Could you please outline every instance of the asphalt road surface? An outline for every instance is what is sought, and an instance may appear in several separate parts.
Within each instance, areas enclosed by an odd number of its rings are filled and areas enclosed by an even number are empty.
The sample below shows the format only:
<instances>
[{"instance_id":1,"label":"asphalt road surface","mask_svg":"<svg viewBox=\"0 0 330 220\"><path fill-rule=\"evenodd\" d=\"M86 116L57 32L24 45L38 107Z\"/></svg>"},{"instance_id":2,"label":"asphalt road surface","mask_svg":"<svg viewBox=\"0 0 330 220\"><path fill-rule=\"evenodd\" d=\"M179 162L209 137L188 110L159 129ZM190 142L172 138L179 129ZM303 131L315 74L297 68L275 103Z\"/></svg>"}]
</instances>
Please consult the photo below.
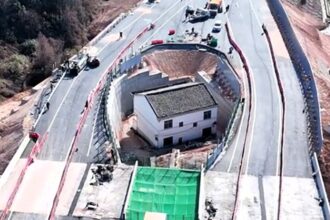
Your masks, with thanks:
<instances>
[{"instance_id":1,"label":"asphalt road surface","mask_svg":"<svg viewBox=\"0 0 330 220\"><path fill-rule=\"evenodd\" d=\"M265 24L272 36L271 37L275 42L282 41L279 35L279 32L267 6L266 1L256 1L245 0L239 1L235 0L231 2L231 7L228 15L234 38L242 50L247 59L251 73L252 83L252 102L251 118L243 165L243 173L257 176L261 175L263 176L270 175L277 176L279 173L279 157L281 120L282 112L279 92L270 53L266 39L262 32L261 24ZM284 93L286 101L284 147L284 156L285 160L284 169L284 175L288 176L311 177L311 171L308 154L308 149L306 133L306 120L305 116L302 112L303 108L303 96L300 89L298 79L292 65L291 60L282 55L287 53L285 48L276 49L278 44L276 44L275 49L277 64L284 89ZM214 169L227 172L238 172L244 140L243 139L247 124L247 113L242 120L241 131L244 134L237 136L228 152Z\"/></svg>"}]
</instances>

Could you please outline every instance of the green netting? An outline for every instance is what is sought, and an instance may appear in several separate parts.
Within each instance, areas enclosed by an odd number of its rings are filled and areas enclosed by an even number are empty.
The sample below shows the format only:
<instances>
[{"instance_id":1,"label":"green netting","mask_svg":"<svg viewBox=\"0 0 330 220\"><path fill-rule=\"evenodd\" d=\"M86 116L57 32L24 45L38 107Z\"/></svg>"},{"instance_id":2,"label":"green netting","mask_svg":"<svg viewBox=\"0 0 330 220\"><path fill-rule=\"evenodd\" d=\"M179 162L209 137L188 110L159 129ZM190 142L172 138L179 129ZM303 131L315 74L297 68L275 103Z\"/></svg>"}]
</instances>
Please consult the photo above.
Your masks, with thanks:
<instances>
[{"instance_id":1,"label":"green netting","mask_svg":"<svg viewBox=\"0 0 330 220\"><path fill-rule=\"evenodd\" d=\"M138 167L131 194L126 214L126 219L133 220L143 220L145 212L156 212L167 213L167 220L194 220L198 218L198 198L199 190L200 172L187 170L145 167Z\"/></svg>"}]
</instances>

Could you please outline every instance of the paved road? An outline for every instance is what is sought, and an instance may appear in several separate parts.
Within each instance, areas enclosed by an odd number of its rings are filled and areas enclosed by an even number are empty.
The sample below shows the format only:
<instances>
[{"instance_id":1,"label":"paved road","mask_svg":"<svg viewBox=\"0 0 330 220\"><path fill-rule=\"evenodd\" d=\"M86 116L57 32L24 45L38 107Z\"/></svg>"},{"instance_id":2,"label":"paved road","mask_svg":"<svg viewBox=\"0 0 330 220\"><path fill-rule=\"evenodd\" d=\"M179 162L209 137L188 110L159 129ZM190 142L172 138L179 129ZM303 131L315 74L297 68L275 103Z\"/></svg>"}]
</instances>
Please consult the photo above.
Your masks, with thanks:
<instances>
[{"instance_id":1,"label":"paved road","mask_svg":"<svg viewBox=\"0 0 330 220\"><path fill-rule=\"evenodd\" d=\"M251 8L248 0L241 1L233 1L228 16L234 39L238 44L247 58L251 74L252 86L252 101L251 120L249 126L249 130L244 159L243 168L244 173L255 175L275 175L278 173L277 168L278 159L279 135L281 112L281 105L274 71L267 43L261 34L262 32L261 26ZM239 144L235 145L236 149L234 157L228 153L221 164L220 170L225 171L237 172L239 167L241 154L243 144L244 133L240 136ZM223 162L230 163L227 165Z\"/></svg>"},{"instance_id":2,"label":"paved road","mask_svg":"<svg viewBox=\"0 0 330 220\"><path fill-rule=\"evenodd\" d=\"M294 69L284 46L280 48L278 45L283 44L278 30L265 1L258 1L258 2L247 0L238 1L234 0L231 4L231 7L228 15L234 38L241 48L247 59L251 70L252 80L252 94L253 100L247 145L243 166L243 173L249 174L257 176L262 175L279 175L279 157L281 118L282 113L278 87L267 43L265 37L262 33L261 24L264 23L268 28L274 42L277 61L281 80L283 84L286 101L284 147L284 174L288 176L311 177L311 170L308 155L308 148L306 134L306 121L305 116L302 112L303 108L303 97L299 86L299 82ZM236 139L226 155L220 163L214 169L227 172L237 172L239 167L241 154L243 147L243 142L244 135L239 135ZM243 119L242 130L244 134L247 125L245 117Z\"/></svg>"},{"instance_id":3,"label":"paved road","mask_svg":"<svg viewBox=\"0 0 330 220\"><path fill-rule=\"evenodd\" d=\"M285 120L284 149L284 176L311 177L311 169L308 151L307 134L306 136L307 129L306 124L307 126L306 116L303 112L304 106L304 102L297 76L283 41L280 37L280 34L268 8L266 1L258 1L253 3L257 16L267 24L267 27L270 31L271 38L273 42L276 56L277 64L281 80L283 84L286 104Z\"/></svg>"}]
</instances>

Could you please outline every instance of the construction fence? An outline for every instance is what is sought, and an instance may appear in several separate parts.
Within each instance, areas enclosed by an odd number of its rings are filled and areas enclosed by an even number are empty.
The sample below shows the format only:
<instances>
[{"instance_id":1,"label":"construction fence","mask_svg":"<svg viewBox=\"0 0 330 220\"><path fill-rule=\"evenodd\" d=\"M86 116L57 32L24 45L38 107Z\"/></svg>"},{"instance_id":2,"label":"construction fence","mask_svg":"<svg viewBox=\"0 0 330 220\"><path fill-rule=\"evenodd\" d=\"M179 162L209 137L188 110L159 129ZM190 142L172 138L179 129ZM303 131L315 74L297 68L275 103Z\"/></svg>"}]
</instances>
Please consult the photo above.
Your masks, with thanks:
<instances>
[{"instance_id":1,"label":"construction fence","mask_svg":"<svg viewBox=\"0 0 330 220\"><path fill-rule=\"evenodd\" d=\"M205 167L205 170L207 170L212 167L212 166L222 152L225 148L226 146L230 145L231 141L233 136L232 135L235 129L236 125L240 120L237 119L238 115L239 109L243 109L238 107L242 106L243 108L244 104L245 103L240 101L242 100L238 100L235 105L229 121L227 126L225 132L224 136L221 142L213 149L211 153L209 153Z\"/></svg>"}]
</instances>

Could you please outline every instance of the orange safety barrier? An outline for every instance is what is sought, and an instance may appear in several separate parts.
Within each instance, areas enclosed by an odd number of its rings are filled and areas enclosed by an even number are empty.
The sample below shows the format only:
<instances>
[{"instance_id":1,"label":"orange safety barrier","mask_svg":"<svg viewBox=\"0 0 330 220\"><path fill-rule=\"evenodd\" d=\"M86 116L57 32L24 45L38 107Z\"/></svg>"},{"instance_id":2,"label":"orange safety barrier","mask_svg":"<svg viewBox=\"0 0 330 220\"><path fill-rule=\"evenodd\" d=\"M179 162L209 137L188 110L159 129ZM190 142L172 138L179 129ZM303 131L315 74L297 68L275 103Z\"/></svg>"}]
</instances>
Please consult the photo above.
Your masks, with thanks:
<instances>
[{"instance_id":1,"label":"orange safety barrier","mask_svg":"<svg viewBox=\"0 0 330 220\"><path fill-rule=\"evenodd\" d=\"M151 45L154 45L163 44L163 40L152 40L151 43Z\"/></svg>"}]
</instances>

